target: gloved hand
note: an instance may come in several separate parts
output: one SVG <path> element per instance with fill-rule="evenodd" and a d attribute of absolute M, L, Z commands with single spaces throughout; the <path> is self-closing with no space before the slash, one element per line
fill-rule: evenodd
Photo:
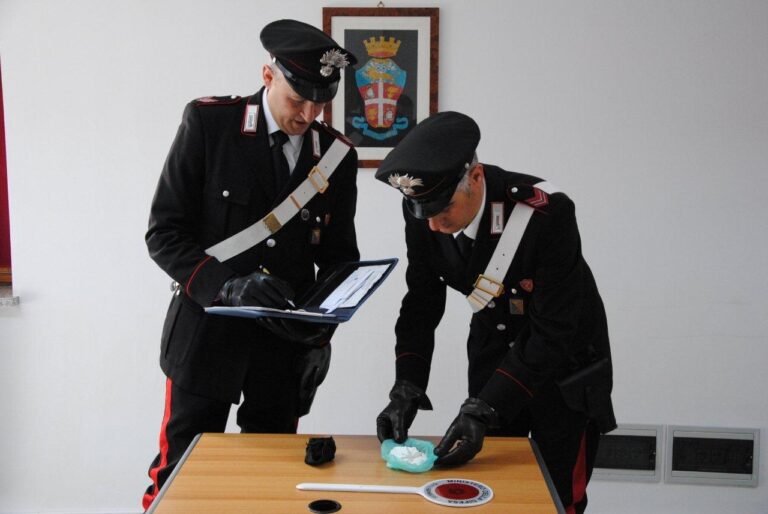
<path fill-rule="evenodd" d="M 257 306 L 283 309 L 289 307 L 288 301 L 293 299 L 294 293 L 290 285 L 283 280 L 275 276 L 259 272 L 254 272 L 246 276 L 231 278 L 225 282 L 220 291 L 218 297 L 225 306 Z"/>
<path fill-rule="evenodd" d="M 334 324 L 307 322 L 293 319 L 281 318 L 259 318 L 259 324 L 269 330 L 279 338 L 315 347 L 324 345 L 329 342 L 334 330 Z"/>
<path fill-rule="evenodd" d="M 387 406 L 376 418 L 378 440 L 382 442 L 387 439 L 394 439 L 398 444 L 403 443 L 408 437 L 408 431 L 414 419 L 418 409 L 427 410 L 432 410 L 431 402 L 423 390 L 411 382 L 402 379 L 396 381 L 389 394 L 390 402 Z"/>
<path fill-rule="evenodd" d="M 313 402 L 317 389 L 325 379 L 329 370 L 331 357 L 331 344 L 324 344 L 326 345 L 310 349 L 297 358 L 296 364 L 296 370 L 299 377 L 299 400 L 297 417 L 300 417 L 308 413 Z"/>
<path fill-rule="evenodd" d="M 434 452 L 438 457 L 434 464 L 439 465 L 456 465 L 465 463 L 472 459 L 482 448 L 484 438 L 487 428 L 497 425 L 498 415 L 486 402 L 478 398 L 468 398 L 461 407 L 459 414 L 452 423 L 440 443 L 435 447 Z"/>

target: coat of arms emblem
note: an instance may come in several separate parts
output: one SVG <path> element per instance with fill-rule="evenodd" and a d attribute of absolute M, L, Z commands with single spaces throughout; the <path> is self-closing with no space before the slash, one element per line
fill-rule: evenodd
<path fill-rule="evenodd" d="M 405 86 L 407 74 L 393 59 L 399 49 L 401 42 L 393 37 L 386 39 L 382 35 L 378 38 L 374 37 L 363 41 L 367 52 L 371 59 L 356 71 L 355 76 L 356 84 L 364 103 L 364 117 L 354 117 L 353 126 L 361 130 L 367 136 L 382 141 L 396 135 L 400 131 L 408 128 L 408 117 L 397 117 L 397 104 Z"/>

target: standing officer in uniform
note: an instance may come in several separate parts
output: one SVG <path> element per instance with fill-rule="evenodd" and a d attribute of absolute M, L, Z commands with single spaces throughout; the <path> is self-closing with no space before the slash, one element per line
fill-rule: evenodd
<path fill-rule="evenodd" d="M 147 509 L 196 433 L 224 431 L 231 405 L 244 399 L 237 412 L 237 422 L 243 432 L 295 433 L 299 416 L 307 413 L 316 389 L 325 376 L 330 358 L 331 326 L 276 318 L 259 320 L 206 314 L 203 309 L 214 304 L 229 306 L 255 305 L 285 309 L 316 282 L 315 265 L 321 278 L 336 263 L 359 260 L 355 229 L 357 154 L 338 132 L 314 120 L 336 93 L 341 69 L 356 62 L 356 58 L 317 28 L 291 19 L 268 23 L 259 37 L 273 60 L 261 69 L 265 87 L 252 96 L 204 97 L 189 103 L 165 164 L 153 200 L 146 240 L 152 259 L 175 280 L 175 290 L 162 331 L 160 365 L 167 377 L 165 407 L 160 436 L 160 451 L 149 469 L 151 484 L 142 501 Z"/>
<path fill-rule="evenodd" d="M 572 200 L 541 179 L 478 163 L 475 152 L 481 136 L 475 121 L 460 113 L 443 112 L 422 121 L 387 155 L 375 177 L 402 192 L 408 260 L 407 287 L 396 326 L 396 381 L 390 393 L 390 402 L 376 420 L 379 440 L 390 438 L 402 443 L 418 409 L 432 409 L 426 391 L 434 346 L 434 332 L 445 311 L 446 285 L 466 295 L 473 314 L 467 343 L 469 396 L 436 449 L 438 466 L 467 463 L 482 449 L 484 435 L 530 436 L 538 445 L 566 511 L 582 513 L 587 504 L 586 485 L 591 474 L 600 434 L 616 428 L 611 403 L 612 373 L 605 311 L 592 274 L 583 257 Z"/>

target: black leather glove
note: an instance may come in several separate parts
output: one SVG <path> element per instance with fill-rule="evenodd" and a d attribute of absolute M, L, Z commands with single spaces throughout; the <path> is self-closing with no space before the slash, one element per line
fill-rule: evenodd
<path fill-rule="evenodd" d="M 399 444 L 404 442 L 408 436 L 408 431 L 414 419 L 418 409 L 427 410 L 432 410 L 431 402 L 422 389 L 407 380 L 397 380 L 389 394 L 390 402 L 387 406 L 378 416 L 376 420 L 378 440 L 382 442 L 387 439 L 393 439 Z"/>
<path fill-rule="evenodd" d="M 296 368 L 299 378 L 299 403 L 297 416 L 300 417 L 308 413 L 313 402 L 317 389 L 325 379 L 329 370 L 331 357 L 331 344 L 325 344 L 324 346 L 310 349 L 298 358 L 296 364 Z"/>
<path fill-rule="evenodd" d="M 231 278 L 225 282 L 220 291 L 218 297 L 225 306 L 257 306 L 283 309 L 289 307 L 288 301 L 293 299 L 294 293 L 290 285 L 283 280 L 275 276 L 259 272 L 254 272 L 246 276 Z"/>
<path fill-rule="evenodd" d="M 459 414 L 452 423 L 440 443 L 435 447 L 434 452 L 438 457 L 434 464 L 439 465 L 456 465 L 465 463 L 472 459 L 477 453 L 481 451 L 485 434 L 488 427 L 496 426 L 498 419 L 496 412 L 485 402 L 478 398 L 468 398 L 461 407 Z"/>
<path fill-rule="evenodd" d="M 271 317 L 273 318 L 259 318 L 260 325 L 266 328 L 279 338 L 311 346 L 317 347 L 322 346 L 329 342 L 334 330 L 334 324 L 308 322 L 292 319 Z"/>

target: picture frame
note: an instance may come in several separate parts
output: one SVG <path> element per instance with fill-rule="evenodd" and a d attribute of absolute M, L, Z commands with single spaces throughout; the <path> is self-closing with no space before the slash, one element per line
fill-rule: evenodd
<path fill-rule="evenodd" d="M 387 154 L 418 122 L 437 112 L 438 104 L 439 8 L 373 8 L 323 7 L 323 30 L 339 44 L 357 57 L 358 63 L 345 69 L 336 97 L 325 107 L 324 120 L 351 140 L 357 150 L 360 168 L 377 168 Z"/>

